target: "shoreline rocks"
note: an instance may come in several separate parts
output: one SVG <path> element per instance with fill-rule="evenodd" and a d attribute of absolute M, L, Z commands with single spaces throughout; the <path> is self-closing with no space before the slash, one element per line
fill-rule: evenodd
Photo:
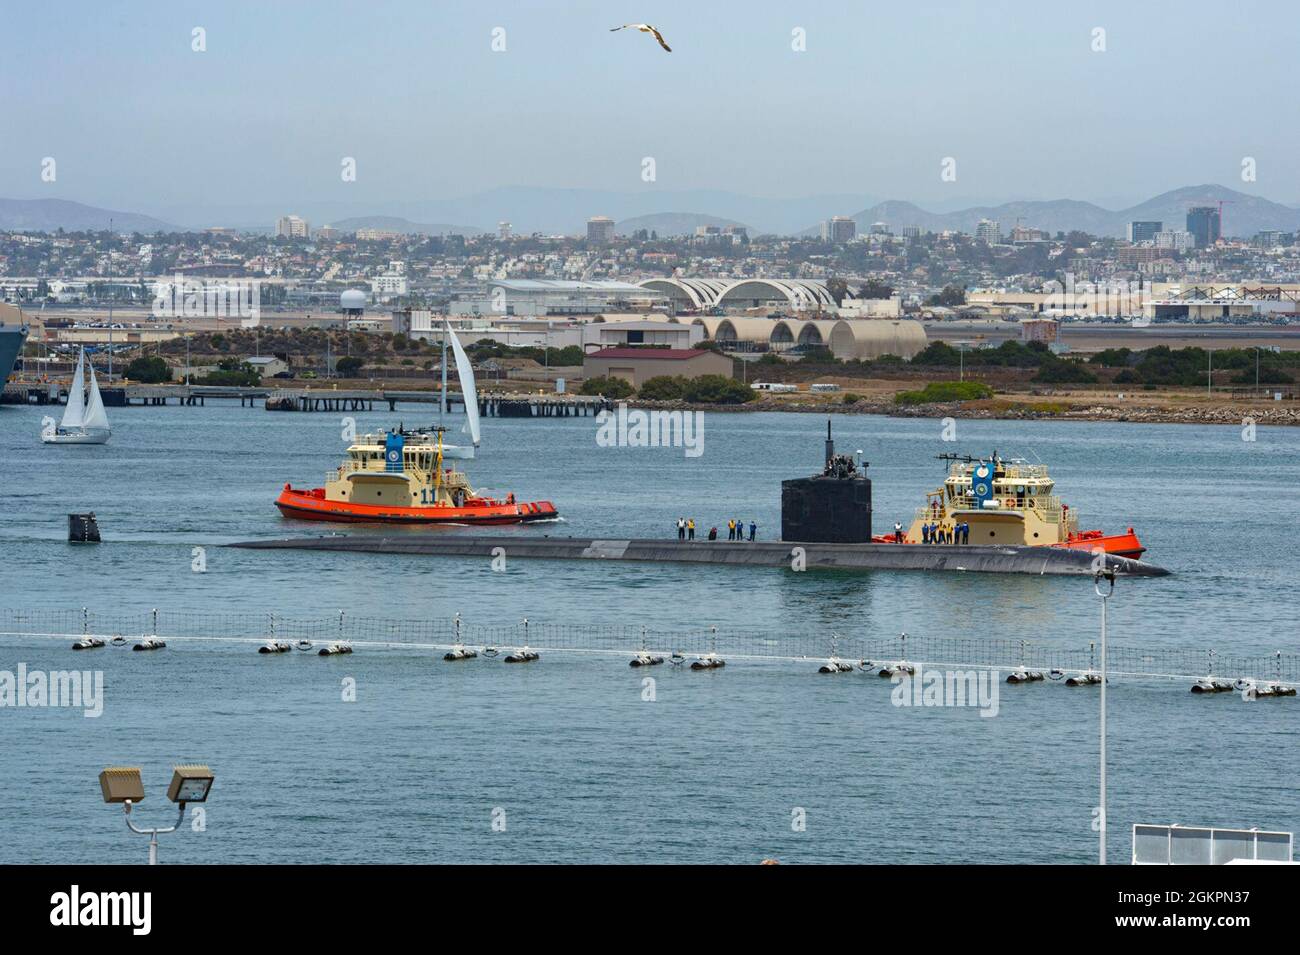
<path fill-rule="evenodd" d="M 1196 406 L 1111 405 L 1061 406 L 1060 410 L 1037 408 L 1030 404 L 1001 404 L 997 407 L 980 407 L 985 402 L 964 402 L 903 406 L 887 401 L 860 400 L 852 404 L 793 400 L 759 400 L 740 405 L 694 404 L 683 401 L 644 401 L 633 398 L 627 401 L 628 407 L 649 410 L 732 412 L 760 412 L 870 414 L 901 418 L 955 418 L 997 420 L 1113 421 L 1131 423 L 1245 425 L 1248 419 L 1256 425 L 1300 426 L 1300 406 L 1250 408 L 1223 406 L 1200 407 Z"/>

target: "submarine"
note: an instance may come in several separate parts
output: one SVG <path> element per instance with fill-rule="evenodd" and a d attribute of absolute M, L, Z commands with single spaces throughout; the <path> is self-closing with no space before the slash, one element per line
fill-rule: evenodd
<path fill-rule="evenodd" d="M 224 545 L 240 549 L 400 554 L 431 557 L 493 559 L 498 548 L 507 547 L 511 559 L 618 561 L 782 568 L 794 570 L 897 570 L 1092 576 L 1103 571 L 1131 577 L 1165 577 L 1170 571 L 1144 561 L 1104 552 L 1062 547 L 1001 544 L 946 544 L 875 542 L 872 536 L 872 482 L 866 475 L 867 463 L 836 452 L 828 420 L 822 472 L 781 482 L 781 540 L 737 543 L 724 540 L 625 539 L 414 532 L 397 535 L 341 535 L 253 540 Z"/>

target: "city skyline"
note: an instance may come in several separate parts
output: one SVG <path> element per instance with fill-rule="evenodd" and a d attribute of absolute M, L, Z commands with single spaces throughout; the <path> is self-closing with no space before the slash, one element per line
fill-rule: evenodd
<path fill-rule="evenodd" d="M 323 4 L 324 15 L 304 23 L 293 9 L 142 4 L 112 8 L 75 3 L 57 12 L 14 11 L 13 31 L 28 38 L 0 67 L 11 96 L 11 125 L 23 133 L 0 160 L 0 195 L 17 199 L 59 198 L 185 222 L 196 192 L 210 207 L 328 204 L 371 206 L 453 198 L 511 186 L 655 193 L 723 189 L 766 199 L 830 194 L 911 201 L 934 208 L 1067 198 L 1118 209 L 1183 183 L 1211 182 L 1286 204 L 1298 200 L 1286 167 L 1300 134 L 1275 121 L 1285 107 L 1286 64 L 1252 56 L 1258 36 L 1245 26 L 1273 13 L 1271 4 L 1248 4 L 1230 23 L 1206 3 L 1138 11 L 1105 4 L 1084 14 L 1001 5 L 947 4 L 922 22 L 894 10 L 789 12 L 767 3 L 699 9 L 678 3 L 654 4 L 653 19 L 674 47 L 670 55 L 631 32 L 608 34 L 624 12 L 585 2 L 559 9 L 394 6 L 375 16 L 352 4 Z M 1269 25 L 1274 42 L 1297 29 L 1285 21 Z M 1248 62 L 1248 76 L 1214 68 Z M 41 178 L 47 158 L 58 164 L 53 181 Z M 340 174 L 350 158 L 355 177 Z"/>

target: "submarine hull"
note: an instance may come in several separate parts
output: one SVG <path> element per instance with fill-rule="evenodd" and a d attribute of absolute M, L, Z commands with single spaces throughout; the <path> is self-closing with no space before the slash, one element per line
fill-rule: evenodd
<path fill-rule="evenodd" d="M 337 535 L 321 537 L 256 540 L 227 545 L 235 548 L 403 554 L 434 557 L 492 559 L 495 550 L 503 547 L 510 558 L 554 560 L 611 560 L 792 568 L 798 564 L 809 570 L 904 570 L 1094 576 L 1097 569 L 1094 554 L 1080 549 L 1027 546 L 935 545 L 907 545 L 870 543 L 690 541 L 651 539 L 603 539 L 543 536 L 471 535 L 440 533 L 411 533 L 398 536 L 374 535 Z M 1106 567 L 1126 576 L 1164 576 L 1170 572 L 1151 563 L 1105 554 Z"/>

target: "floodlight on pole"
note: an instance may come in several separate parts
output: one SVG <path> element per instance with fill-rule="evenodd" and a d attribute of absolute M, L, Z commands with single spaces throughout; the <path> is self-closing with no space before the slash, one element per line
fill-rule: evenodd
<path fill-rule="evenodd" d="M 206 765 L 176 765 L 166 798 L 177 804 L 178 812 L 175 822 L 169 827 L 140 828 L 131 819 L 133 805 L 145 798 L 140 767 L 107 767 L 100 773 L 99 778 L 103 798 L 106 803 L 119 803 L 123 805 L 127 826 L 132 832 L 149 836 L 149 865 L 157 865 L 157 835 L 176 831 L 183 821 L 187 804 L 191 802 L 206 802 L 214 780 L 214 775 Z"/>
<path fill-rule="evenodd" d="M 1094 580 L 1094 591 L 1102 599 L 1101 617 L 1100 696 L 1099 745 L 1099 790 L 1100 794 L 1099 817 L 1099 864 L 1106 865 L 1107 810 L 1106 801 L 1106 691 L 1107 669 L 1107 604 L 1114 591 L 1115 573 L 1114 568 L 1108 567 L 1095 573 Z"/>

